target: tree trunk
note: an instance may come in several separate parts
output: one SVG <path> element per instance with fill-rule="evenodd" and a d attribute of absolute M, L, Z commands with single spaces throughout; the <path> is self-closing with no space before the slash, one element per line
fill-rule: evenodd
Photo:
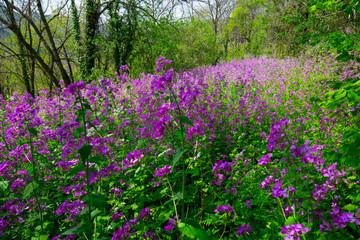
<path fill-rule="evenodd" d="M 100 8 L 99 3 L 95 0 L 86 0 L 86 28 L 85 51 L 85 55 L 84 72 L 86 76 L 87 77 L 91 75 L 92 70 L 95 66 L 95 56 L 97 49 L 95 42 L 96 34 L 98 28 L 99 16 L 99 12 Z"/>

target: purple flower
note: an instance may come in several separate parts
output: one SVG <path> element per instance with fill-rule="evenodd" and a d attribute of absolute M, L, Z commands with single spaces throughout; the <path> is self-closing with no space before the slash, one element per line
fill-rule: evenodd
<path fill-rule="evenodd" d="M 147 215 L 151 215 L 152 213 L 150 209 L 146 207 L 147 208 L 142 209 L 137 217 L 137 219 L 141 219 L 143 220 Z"/>
<path fill-rule="evenodd" d="M 300 240 L 300 236 L 303 234 L 304 234 L 311 230 L 308 228 L 304 228 L 305 225 L 304 225 L 297 223 L 298 224 L 284 226 L 282 227 L 282 231 L 279 233 L 287 236 L 283 239 L 286 240 Z"/>
<path fill-rule="evenodd" d="M 164 227 L 164 231 L 172 231 L 175 227 L 175 221 L 171 221 L 173 220 L 169 221 L 167 225 L 165 226 Z"/>
<path fill-rule="evenodd" d="M 282 186 L 283 181 L 278 181 L 280 182 L 275 183 L 273 188 L 272 191 L 272 196 L 275 197 L 280 197 L 282 196 L 286 198 L 287 196 L 288 198 L 287 190 L 288 190 L 287 188 L 283 189 Z"/>
<path fill-rule="evenodd" d="M 219 161 L 215 163 L 215 164 L 212 168 L 213 173 L 219 180 L 214 182 L 218 185 L 221 184 L 222 181 L 225 180 L 225 175 L 222 173 L 229 174 L 230 174 L 232 170 L 232 166 L 236 164 L 236 162 L 233 162 L 235 163 L 220 160 Z"/>
<path fill-rule="evenodd" d="M 172 60 L 166 60 L 165 57 L 159 57 L 161 58 L 157 59 L 157 65 L 156 74 L 160 72 L 164 67 L 164 64 L 171 64 L 172 62 Z"/>
<path fill-rule="evenodd" d="M 113 237 L 110 239 L 112 240 L 127 239 L 133 235 L 134 234 L 129 232 L 130 230 L 130 225 L 129 227 L 128 223 L 124 223 L 126 224 L 124 226 L 119 228 L 114 234 L 113 232 Z"/>
<path fill-rule="evenodd" d="M 164 231 L 172 231 L 175 227 L 175 223 L 177 220 L 177 218 L 176 216 L 168 222 L 166 226 L 164 226 Z M 180 220 L 178 220 L 178 221 L 182 221 Z"/>
<path fill-rule="evenodd" d="M 158 178 L 162 178 L 165 174 L 173 172 L 171 170 L 172 166 L 165 165 L 164 167 L 159 169 L 159 170 L 156 171 L 154 175 L 160 177 Z"/>
<path fill-rule="evenodd" d="M 124 191 L 123 190 L 118 188 L 115 188 L 111 190 L 110 193 L 113 194 L 115 193 L 115 196 L 118 197 L 118 196 L 122 197 L 122 194 L 120 194 Z"/>
<path fill-rule="evenodd" d="M 250 210 L 251 206 L 252 199 L 249 200 L 246 200 L 247 209 L 248 207 Z"/>
<path fill-rule="evenodd" d="M 118 219 L 124 217 L 124 214 L 120 213 L 113 213 L 113 215 L 111 219 L 111 221 L 117 220 Z"/>
<path fill-rule="evenodd" d="M 155 238 L 155 233 L 152 231 L 148 231 L 144 233 L 143 234 L 142 236 L 144 239 L 157 240 L 156 236 Z"/>
<path fill-rule="evenodd" d="M 236 234 L 238 235 L 242 235 L 246 232 L 249 232 L 247 233 L 251 232 L 252 229 L 251 228 L 249 224 L 243 224 L 242 226 L 238 227 L 238 230 Z"/>
<path fill-rule="evenodd" d="M 142 159 L 144 155 L 142 154 L 142 150 L 134 150 L 133 152 L 129 152 L 129 153 L 124 161 L 124 165 L 123 169 L 125 170 L 126 168 L 134 166 L 137 163 Z"/>
<path fill-rule="evenodd" d="M 71 95 L 72 94 L 79 93 L 79 91 L 85 88 L 85 85 L 83 81 L 78 82 L 72 83 L 64 90 L 64 95 L 67 96 Z"/>
<path fill-rule="evenodd" d="M 271 153 L 269 154 L 264 155 L 261 159 L 260 159 L 258 164 L 259 166 L 269 164 L 267 163 L 271 162 L 271 159 L 270 159 L 272 155 Z"/>
<path fill-rule="evenodd" d="M 226 213 L 230 212 L 235 213 L 234 209 L 229 205 L 231 204 L 226 205 L 224 204 L 220 206 L 218 206 L 216 210 L 213 211 L 216 213 L 224 212 Z"/>
<path fill-rule="evenodd" d="M 12 192 L 19 189 L 23 189 L 24 188 L 26 183 L 25 183 L 23 179 L 18 178 L 17 180 L 16 178 L 16 180 L 12 182 L 11 186 L 11 190 Z"/>
<path fill-rule="evenodd" d="M 86 205 L 85 205 L 83 200 L 77 200 L 73 202 L 70 203 L 68 200 L 65 200 L 65 202 L 59 206 L 59 207 L 56 211 L 57 215 L 59 216 L 63 214 L 70 214 L 70 215 L 66 220 L 74 219 L 72 220 L 75 221 L 75 216 L 79 215 L 81 211 L 85 208 Z"/>
<path fill-rule="evenodd" d="M 283 129 L 284 128 L 292 121 L 288 120 L 284 117 L 281 121 L 277 122 L 275 122 L 271 125 L 270 132 L 270 133 L 266 139 L 267 143 L 268 141 L 268 145 L 267 147 L 270 152 L 274 149 L 282 150 L 286 144 L 291 144 L 283 140 L 284 139 L 285 133 Z"/>

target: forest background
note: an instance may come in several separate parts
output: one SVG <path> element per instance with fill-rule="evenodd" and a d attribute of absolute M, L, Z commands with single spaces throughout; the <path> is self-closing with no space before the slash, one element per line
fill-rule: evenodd
<path fill-rule="evenodd" d="M 143 1 L 135 0 L 80 0 L 47 1 L 37 0 L 0 0 L 0 93 L 5 97 L 12 95 L 15 91 L 21 93 L 28 92 L 35 97 L 42 88 L 51 91 L 59 85 L 60 78 L 66 85 L 81 80 L 89 82 L 102 76 L 110 76 L 119 70 L 122 65 L 128 65 L 130 77 L 138 77 L 140 73 L 153 73 L 156 68 L 156 59 L 162 57 L 173 60 L 174 71 L 179 71 L 201 66 L 212 65 L 237 58 L 264 55 L 280 58 L 288 56 L 297 56 L 302 52 L 308 52 L 315 56 L 331 54 L 337 54 L 338 59 L 346 61 L 356 58 L 356 54 L 359 49 L 359 16 L 360 6 L 358 1 L 349 0 L 341 1 L 307 0 L 303 1 L 285 0 L 150 0 Z"/>

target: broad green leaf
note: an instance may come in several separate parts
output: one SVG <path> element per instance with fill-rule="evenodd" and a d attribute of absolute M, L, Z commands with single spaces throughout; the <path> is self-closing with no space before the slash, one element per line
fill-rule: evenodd
<path fill-rule="evenodd" d="M 41 235 L 40 238 L 40 240 L 47 240 L 49 237 L 49 235 Z"/>
<path fill-rule="evenodd" d="M 72 168 L 71 169 L 69 173 L 70 176 L 73 176 L 79 173 L 80 173 L 80 172 L 85 170 L 85 165 L 83 164 L 78 164 L 78 165 Z"/>
<path fill-rule="evenodd" d="M 358 208 L 358 206 L 351 204 L 349 204 L 344 207 L 344 208 L 349 211 L 352 211 Z"/>
<path fill-rule="evenodd" d="M 90 223 L 87 223 L 81 222 L 79 225 L 72 228 L 62 233 L 61 235 L 74 235 L 81 234 L 86 232 L 90 232 L 91 231 L 91 227 L 92 227 Z"/>
<path fill-rule="evenodd" d="M 95 209 L 95 210 L 91 212 L 91 217 L 93 218 L 100 214 L 102 211 L 98 209 Z"/>
<path fill-rule="evenodd" d="M 24 191 L 23 193 L 23 197 L 25 198 L 29 197 L 32 192 L 36 189 L 37 189 L 39 185 L 36 183 L 34 182 L 29 183 L 27 186 L 26 186 Z"/>
<path fill-rule="evenodd" d="M 92 111 L 90 104 L 83 104 L 84 108 Z"/>
<path fill-rule="evenodd" d="M 82 127 L 77 127 L 74 132 L 73 134 L 75 138 L 76 137 L 80 135 L 84 132 L 84 128 Z"/>
<path fill-rule="evenodd" d="M 100 156 L 94 156 L 90 158 L 89 161 L 89 162 L 93 163 L 97 163 L 98 164 L 102 163 L 102 160 Z"/>
<path fill-rule="evenodd" d="M 108 205 L 106 198 L 106 197 L 100 194 L 91 194 L 87 196 L 84 201 L 86 205 L 94 207 L 101 209 L 102 208 L 106 208 Z"/>
<path fill-rule="evenodd" d="M 79 109 L 76 113 L 76 117 L 75 121 L 77 122 L 81 122 L 83 116 L 85 116 L 85 112 L 84 109 Z"/>
<path fill-rule="evenodd" d="M 93 148 L 93 146 L 86 144 L 82 145 L 78 150 L 78 154 L 79 153 L 83 162 L 85 162 L 89 155 L 90 155 Z"/>
<path fill-rule="evenodd" d="M 334 99 L 335 101 L 341 99 L 345 97 L 347 93 L 345 90 L 342 89 L 338 91 L 334 94 Z"/>
<path fill-rule="evenodd" d="M 204 230 L 200 228 L 197 228 L 189 224 L 187 224 L 183 222 L 178 222 L 177 224 L 180 231 L 181 232 L 187 237 L 191 239 L 199 239 L 197 240 L 209 239 L 210 237 L 208 233 Z"/>
<path fill-rule="evenodd" d="M 356 94 L 356 93 L 352 91 L 348 91 L 348 93 L 347 93 L 349 98 L 353 101 L 359 103 L 360 103 L 360 96 Z"/>
<path fill-rule="evenodd" d="M 199 174 L 199 169 L 198 168 L 194 168 L 194 169 L 187 170 L 186 173 L 187 174 L 192 174 L 196 176 L 200 175 Z"/>
<path fill-rule="evenodd" d="M 175 134 L 180 140 L 180 141 L 184 140 L 182 138 L 183 134 L 182 136 L 182 131 L 179 130 L 175 132 Z"/>
<path fill-rule="evenodd" d="M 38 131 L 34 128 L 30 128 L 28 129 L 30 133 L 36 136 L 38 136 Z"/>
<path fill-rule="evenodd" d="M 359 167 L 360 159 L 358 158 L 350 157 L 346 157 L 348 158 L 345 158 L 346 163 L 353 167 Z"/>
<path fill-rule="evenodd" d="M 176 164 L 180 159 L 183 154 L 184 152 L 185 154 L 185 150 L 179 149 L 177 149 L 173 158 L 173 166 L 177 165 Z"/>
<path fill-rule="evenodd" d="M 309 8 L 309 12 L 313 12 L 316 11 L 317 7 L 318 6 L 314 5 Z"/>
<path fill-rule="evenodd" d="M 289 216 L 285 222 L 285 225 L 292 225 L 297 223 L 295 218 L 292 216 L 290 216 L 290 218 Z"/>
<path fill-rule="evenodd" d="M 171 202 L 175 200 L 183 199 L 183 194 L 180 192 L 179 192 L 175 194 L 171 199 L 167 201 L 163 204 L 162 205 L 164 206 Z"/>
<path fill-rule="evenodd" d="M 183 193 L 181 192 L 179 192 L 175 194 L 172 198 L 172 200 L 184 199 L 183 198 Z"/>
<path fill-rule="evenodd" d="M 3 192 L 7 190 L 5 189 L 7 189 L 9 185 L 9 181 L 1 181 L 0 184 L 0 190 Z"/>
<path fill-rule="evenodd" d="M 178 119 L 179 119 L 181 123 L 190 124 L 188 125 L 194 126 L 194 125 L 191 121 L 187 116 L 181 115 L 183 116 L 179 116 Z"/>

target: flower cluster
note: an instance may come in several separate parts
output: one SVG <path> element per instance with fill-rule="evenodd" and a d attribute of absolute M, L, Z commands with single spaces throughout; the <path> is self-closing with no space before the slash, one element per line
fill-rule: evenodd
<path fill-rule="evenodd" d="M 298 224 L 284 226 L 282 227 L 282 231 L 279 233 L 287 236 L 283 239 L 286 240 L 300 240 L 300 236 L 310 231 L 310 229 L 306 227 L 305 226 L 305 225 L 297 223 Z"/>
<path fill-rule="evenodd" d="M 173 172 L 171 170 L 172 166 L 165 165 L 164 167 L 157 170 L 154 174 L 154 175 L 159 177 L 161 179 L 165 174 Z"/>
<path fill-rule="evenodd" d="M 238 230 L 236 234 L 239 235 L 243 235 L 245 232 L 250 233 L 252 229 L 251 228 L 249 224 L 243 224 L 243 225 L 238 227 Z"/>
<path fill-rule="evenodd" d="M 223 205 L 216 207 L 218 208 L 214 210 L 215 213 L 219 213 L 221 212 L 228 213 L 230 212 L 235 213 L 235 211 L 230 205 L 230 204 L 227 205 L 223 204 Z"/>

